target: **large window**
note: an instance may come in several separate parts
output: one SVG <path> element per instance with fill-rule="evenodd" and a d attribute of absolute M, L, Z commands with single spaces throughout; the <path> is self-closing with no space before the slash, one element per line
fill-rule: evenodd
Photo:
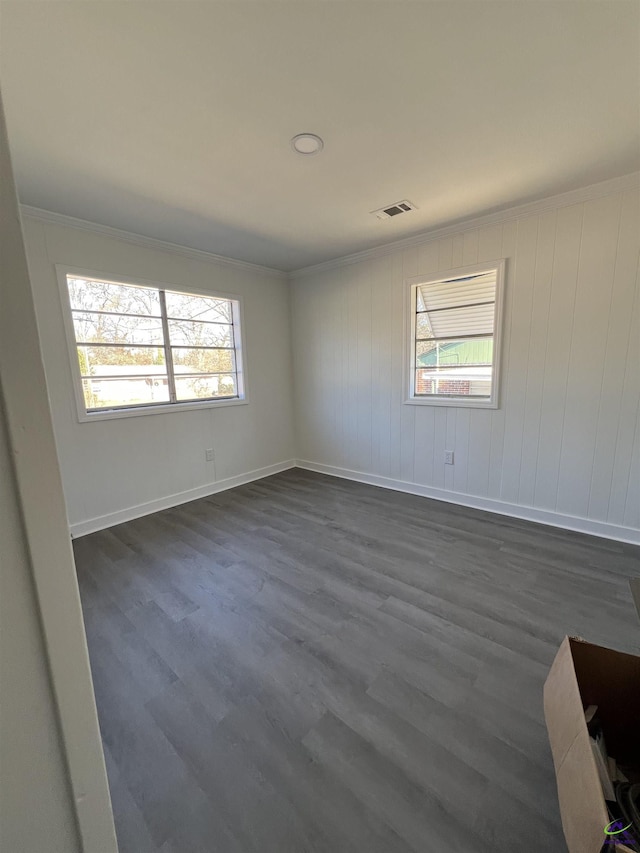
<path fill-rule="evenodd" d="M 183 292 L 121 280 L 111 280 L 74 271 L 63 271 L 61 283 L 68 309 L 67 320 L 80 414 L 86 418 L 148 411 L 157 407 L 185 407 L 239 401 L 245 398 L 240 341 L 240 309 L 238 300 L 217 296 Z"/>
<path fill-rule="evenodd" d="M 504 261 L 456 270 L 436 278 L 414 279 L 410 282 L 410 311 L 411 315 L 409 397 L 408 402 L 460 406 L 497 407 L 499 370 L 500 335 Z"/>

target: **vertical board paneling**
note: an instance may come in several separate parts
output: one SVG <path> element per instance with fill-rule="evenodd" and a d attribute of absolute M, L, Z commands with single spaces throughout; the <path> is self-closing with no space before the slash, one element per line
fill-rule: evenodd
<path fill-rule="evenodd" d="M 352 463 L 351 467 L 358 468 L 359 460 L 358 433 L 358 342 L 357 338 L 358 318 L 358 297 L 357 278 L 361 271 L 361 266 L 359 265 L 351 271 L 347 279 L 345 275 L 345 284 L 347 291 L 348 305 L 347 314 L 350 333 L 347 338 L 348 344 L 347 369 L 347 386 L 349 402 L 347 409 L 347 439 L 345 443 L 345 448 Z"/>
<path fill-rule="evenodd" d="M 630 366 L 634 363 L 633 350 L 640 336 L 640 328 L 632 329 L 634 298 L 637 288 L 636 272 L 638 264 L 638 236 L 640 232 L 640 200 L 637 192 L 628 192 L 623 195 L 610 311 L 606 326 L 607 334 L 602 384 L 600 395 L 593 468 L 591 474 L 588 514 L 590 518 L 609 518 L 609 513 L 613 471 L 621 409 L 623 405 L 623 387 L 628 356 Z M 640 358 L 635 353 L 636 375 L 640 370 Z"/>
<path fill-rule="evenodd" d="M 389 476 L 390 462 L 389 446 L 391 407 L 391 394 L 392 337 L 390 333 L 389 321 L 391 306 L 391 295 L 387 283 L 391 276 L 392 262 L 389 256 L 375 262 L 372 269 L 372 337 L 373 377 L 374 386 L 372 403 L 373 411 L 372 421 L 374 450 L 373 472 L 385 476 Z"/>
<path fill-rule="evenodd" d="M 400 478 L 411 482 L 415 481 L 415 422 L 416 412 L 414 406 L 401 405 L 401 469 Z M 418 248 L 413 248 L 404 251 L 402 255 L 402 279 L 395 284 L 398 294 L 397 311 L 401 333 L 398 337 L 401 342 L 400 349 L 401 361 L 405 360 L 405 351 L 404 342 L 406 338 L 406 327 L 407 315 L 405 302 L 407 295 L 406 280 L 415 277 L 418 273 Z"/>
<path fill-rule="evenodd" d="M 587 517 L 591 474 L 593 463 L 598 411 L 598 398 L 602 383 L 606 339 L 605 326 L 610 308 L 619 224 L 621 197 L 617 195 L 589 202 L 585 204 L 568 374 L 556 510 L 560 512 L 581 517 Z"/>
<path fill-rule="evenodd" d="M 452 243 L 452 267 L 457 268 L 463 265 L 464 235 L 463 233 L 454 235 Z"/>
<path fill-rule="evenodd" d="M 546 349 L 540 419 L 539 446 L 534 497 L 534 506 L 551 510 L 555 509 L 558 483 L 564 412 L 569 361 L 569 348 L 573 323 L 575 295 L 582 228 L 583 211 L 581 204 L 558 210 L 551 289 L 550 311 L 545 343 Z"/>
<path fill-rule="evenodd" d="M 428 485 L 434 485 L 434 455 L 433 451 L 435 426 L 434 407 L 418 407 L 415 412 L 415 459 L 414 474 L 416 483 Z"/>
<path fill-rule="evenodd" d="M 478 262 L 492 261 L 503 257 L 502 250 L 503 228 L 502 224 L 498 224 L 478 229 Z"/>
<path fill-rule="evenodd" d="M 529 349 L 526 375 L 521 464 L 518 503 L 529 506 L 534 504 L 535 483 L 539 443 L 540 423 L 550 299 L 557 215 L 555 210 L 540 217 L 538 228 L 537 249 L 533 290 L 533 300 L 530 323 Z"/>
<path fill-rule="evenodd" d="M 625 504 L 625 513 L 623 521 L 625 526 L 637 529 L 640 528 L 640 405 L 636 412 L 636 424 L 632 454 L 629 469 L 629 478 Z"/>
<path fill-rule="evenodd" d="M 333 440 L 338 445 L 342 461 L 344 462 L 343 456 L 344 450 L 342 439 L 342 420 L 344 385 L 342 350 L 343 339 L 340 333 L 340 328 L 342 320 L 341 301 L 342 288 L 336 282 L 335 277 L 331 283 L 330 291 L 331 305 L 331 319 L 333 334 L 333 344 L 332 348 L 333 366 L 332 375 L 335 385 L 335 391 L 333 407 L 331 428 Z"/>
<path fill-rule="evenodd" d="M 470 415 L 470 426 L 468 446 L 467 477 L 467 492 L 472 495 L 484 497 L 488 495 L 489 487 L 489 474 L 491 454 L 491 433 L 493 412 L 489 410 L 471 410 Z"/>
<path fill-rule="evenodd" d="M 299 369 L 296 375 L 300 378 L 300 382 L 296 384 L 296 393 L 301 414 L 297 431 L 304 443 L 305 448 L 313 449 L 312 452 L 318 452 L 314 439 L 314 433 L 312 428 L 313 414 L 312 408 L 313 402 L 313 386 L 317 377 L 305 377 L 310 368 L 309 352 L 308 343 L 312 333 L 309 329 L 304 335 L 301 327 L 294 326 L 294 344 L 297 355 L 296 362 Z M 312 302 L 314 289 L 314 281 L 308 281 L 305 287 L 298 290 L 298 300 L 300 304 L 300 310 L 307 316 L 312 314 L 313 310 Z"/>
<path fill-rule="evenodd" d="M 342 365 L 341 377 L 342 381 L 341 406 L 341 431 L 340 436 L 341 440 L 340 449 L 343 460 L 343 466 L 348 466 L 350 458 L 349 453 L 348 430 L 352 401 L 350 393 L 350 382 L 348 356 L 351 335 L 349 323 L 348 306 L 347 270 L 339 270 L 339 285 L 341 289 L 340 302 L 341 349 Z"/>
<path fill-rule="evenodd" d="M 444 488 L 450 491 L 454 491 L 454 466 L 449 465 L 444 463 L 444 451 L 453 450 L 455 455 L 456 445 L 456 425 L 457 415 L 460 410 L 448 406 L 444 411 L 446 412 L 446 422 L 445 445 L 440 455 L 439 463 L 444 466 Z M 438 461 L 436 456 L 436 462 Z"/>
<path fill-rule="evenodd" d="M 391 296 L 391 308 L 389 316 L 392 352 L 392 373 L 391 400 L 392 412 L 390 445 L 391 449 L 391 478 L 400 478 L 402 467 L 402 438 L 401 421 L 404 411 L 407 407 L 402 404 L 406 394 L 403 385 L 405 349 L 404 344 L 404 288 L 403 255 L 399 252 L 392 255 L 392 269 L 391 278 L 387 285 Z"/>
<path fill-rule="evenodd" d="M 359 265 L 356 290 L 357 304 L 357 318 L 356 335 L 357 357 L 355 394 L 357 402 L 357 442 L 355 459 L 358 470 L 372 470 L 372 342 L 371 334 L 372 318 L 371 262 Z"/>
<path fill-rule="evenodd" d="M 637 525 L 640 481 L 636 424 L 639 395 L 640 323 L 636 278 L 638 258 L 638 193 L 631 190 L 599 199 L 440 238 L 372 261 L 355 263 L 294 281 L 294 328 L 300 327 L 294 349 L 297 375 L 303 370 L 310 374 L 297 401 L 298 425 L 309 434 L 300 438 L 301 458 L 446 490 L 622 525 Z M 405 405 L 406 343 L 404 327 L 408 278 L 502 257 L 507 259 L 503 336 L 502 390 L 499 410 Z M 444 465 L 444 450 L 454 450 L 455 466 Z M 328 325 L 321 341 L 312 329 L 321 322 Z M 322 313 L 323 289 L 332 308 Z"/>
<path fill-rule="evenodd" d="M 326 362 L 327 368 L 323 373 L 319 388 L 318 400 L 314 401 L 314 407 L 316 424 L 321 427 L 321 434 L 317 438 L 321 446 L 323 458 L 327 458 L 331 451 L 334 441 L 335 383 L 332 379 L 332 354 L 331 339 L 335 333 L 332 326 L 331 289 L 328 298 L 322 299 L 318 305 L 319 333 L 315 335 L 314 348 L 314 359 L 322 359 Z M 325 398 L 327 405 L 321 407 L 320 400 Z M 320 421 L 318 409 L 322 407 L 322 413 Z"/>
<path fill-rule="evenodd" d="M 464 233 L 463 244 L 462 265 L 469 265 L 477 263 L 478 257 L 479 236 L 477 228 L 468 232 Z"/>
<path fill-rule="evenodd" d="M 433 486 L 437 488 L 445 488 L 445 474 L 444 455 L 447 439 L 447 409 L 442 407 L 434 408 L 434 440 L 432 458 L 433 456 Z"/>
<path fill-rule="evenodd" d="M 453 237 L 447 237 L 438 241 L 438 270 L 447 270 L 453 268 Z"/>
<path fill-rule="evenodd" d="M 454 440 L 455 456 L 453 470 L 453 482 L 455 491 L 465 493 L 468 491 L 468 472 L 469 456 L 470 434 L 470 422 L 471 410 L 467 408 L 462 408 L 458 409 L 454 409 L 456 415 L 455 424 L 455 436 Z"/>
<path fill-rule="evenodd" d="M 500 498 L 502 479 L 506 401 L 506 387 L 510 369 L 510 356 L 511 330 L 513 310 L 513 284 L 517 269 L 516 256 L 517 222 L 512 221 L 504 224 L 502 231 L 502 255 L 506 260 L 506 274 L 503 324 L 501 393 L 500 394 L 499 409 L 491 412 L 492 428 L 490 450 L 490 461 L 488 495 L 492 498 Z"/>
<path fill-rule="evenodd" d="M 527 373 L 536 257 L 538 217 L 529 217 L 518 222 L 515 274 L 512 278 L 512 316 L 510 342 L 507 359 L 509 365 L 504 393 L 505 407 L 505 432 L 504 436 L 501 499 L 507 502 L 517 503 L 520 477 Z"/>
<path fill-rule="evenodd" d="M 417 275 L 429 275 L 438 271 L 439 267 L 439 245 L 436 240 L 418 248 L 418 266 Z"/>
<path fill-rule="evenodd" d="M 640 372 L 638 368 L 640 361 L 640 268 L 636 274 L 636 285 L 628 353 L 625 369 L 621 409 L 616 439 L 614 462 L 610 495 L 610 500 L 608 520 L 613 523 L 624 524 L 624 519 L 630 509 L 626 504 L 629 495 L 630 469 L 633 452 L 634 433 L 637 428 L 638 412 L 637 408 L 640 395 Z"/>

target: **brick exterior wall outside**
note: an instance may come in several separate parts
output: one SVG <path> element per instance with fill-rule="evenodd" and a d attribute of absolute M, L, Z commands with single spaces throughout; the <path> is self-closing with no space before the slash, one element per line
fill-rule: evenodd
<path fill-rule="evenodd" d="M 434 382 L 432 374 L 420 371 L 418 371 L 416 378 L 416 395 L 434 393 L 461 396 L 468 396 L 470 393 L 470 382 L 467 380 L 461 380 L 441 378 L 435 380 L 435 388 L 431 389 Z"/>

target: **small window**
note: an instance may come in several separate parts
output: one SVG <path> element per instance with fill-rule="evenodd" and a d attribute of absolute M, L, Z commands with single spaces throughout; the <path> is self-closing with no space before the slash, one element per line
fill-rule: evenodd
<path fill-rule="evenodd" d="M 67 319 L 79 412 L 82 419 L 148 412 L 167 408 L 242 401 L 244 394 L 240 339 L 240 308 L 237 300 L 215 295 L 190 293 L 120 280 L 114 281 L 78 272 L 65 271 L 60 279 L 69 309 Z"/>
<path fill-rule="evenodd" d="M 410 282 L 410 308 L 411 316 L 409 398 L 407 402 L 459 406 L 497 407 L 498 395 L 500 336 L 504 261 L 488 265 L 452 271 L 436 278 L 414 279 Z"/>

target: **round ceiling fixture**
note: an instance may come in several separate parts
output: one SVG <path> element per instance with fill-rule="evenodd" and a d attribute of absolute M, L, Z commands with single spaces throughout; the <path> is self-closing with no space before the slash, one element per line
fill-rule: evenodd
<path fill-rule="evenodd" d="M 322 138 L 315 134 L 309 133 L 302 133 L 293 137 L 291 141 L 291 145 L 296 152 L 303 155 L 313 155 L 319 153 L 322 149 L 324 145 Z"/>

